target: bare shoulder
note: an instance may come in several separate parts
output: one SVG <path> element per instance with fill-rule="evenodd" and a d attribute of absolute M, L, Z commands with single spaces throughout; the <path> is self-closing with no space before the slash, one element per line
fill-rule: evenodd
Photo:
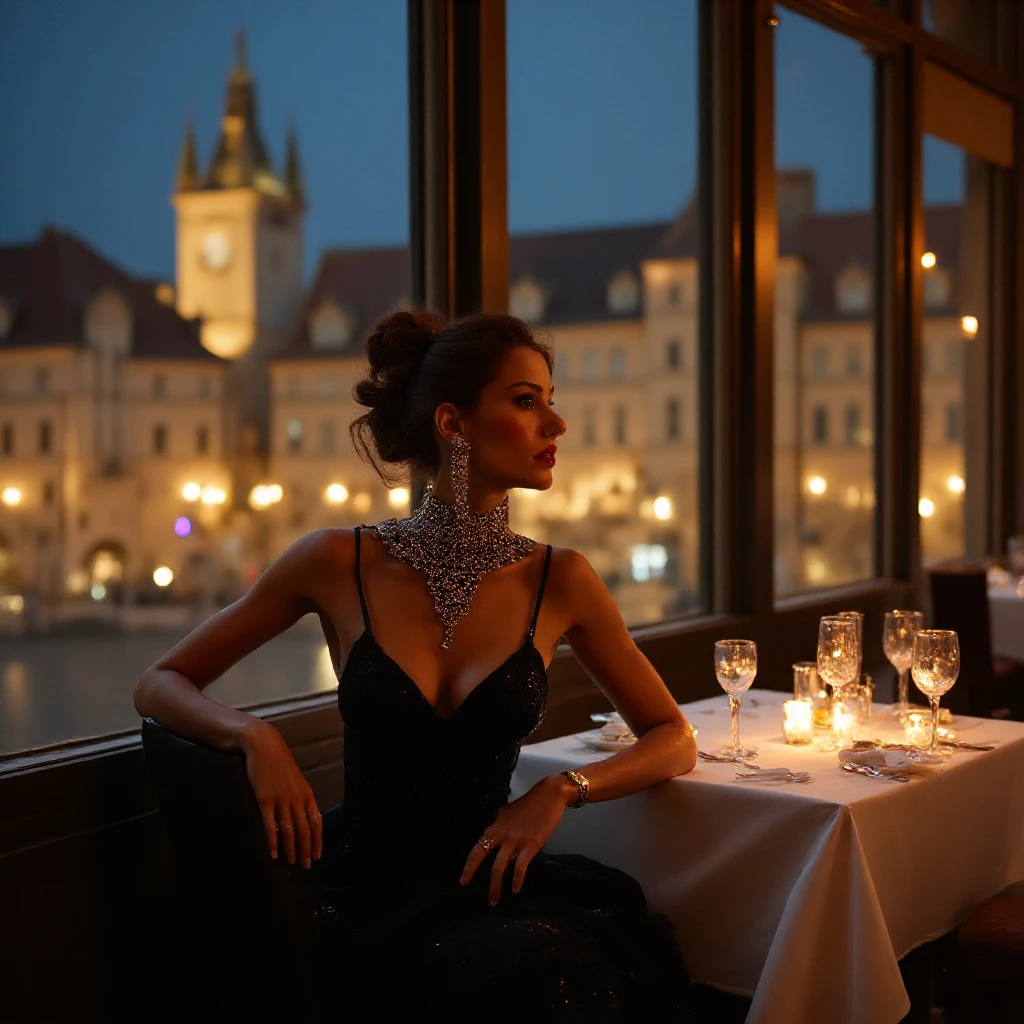
<path fill-rule="evenodd" d="M 548 587 L 562 604 L 568 607 L 589 603 L 602 595 L 609 595 L 606 586 L 589 561 L 583 554 L 573 548 L 553 546 L 549 575 Z"/>

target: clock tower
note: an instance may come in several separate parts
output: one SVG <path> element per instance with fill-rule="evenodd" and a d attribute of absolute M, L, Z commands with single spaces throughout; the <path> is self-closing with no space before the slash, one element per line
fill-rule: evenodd
<path fill-rule="evenodd" d="M 294 130 L 289 131 L 283 174 L 274 171 L 259 130 L 254 83 L 246 64 L 244 35 L 236 36 L 236 63 L 229 76 L 225 108 L 219 140 L 207 170 L 201 172 L 192 125 L 187 128 L 172 201 L 176 212 L 176 287 L 178 313 L 187 318 L 199 318 L 202 344 L 210 351 L 235 363 L 229 373 L 227 438 L 235 454 L 253 454 L 266 448 L 268 405 L 266 362 L 291 327 L 302 300 L 302 221 L 305 197 Z"/>

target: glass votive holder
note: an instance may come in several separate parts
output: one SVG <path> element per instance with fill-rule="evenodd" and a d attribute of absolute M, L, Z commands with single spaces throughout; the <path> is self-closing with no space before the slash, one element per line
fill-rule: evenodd
<path fill-rule="evenodd" d="M 811 702 L 813 694 L 820 688 L 818 678 L 816 662 L 805 661 L 793 663 L 794 695 L 794 700 Z"/>
<path fill-rule="evenodd" d="M 783 702 L 783 731 L 787 743 L 794 744 L 803 744 L 810 743 L 812 739 L 812 706 L 809 701 L 801 700 L 792 700 Z"/>
<path fill-rule="evenodd" d="M 904 718 L 905 739 L 908 745 L 926 749 L 931 745 L 931 712 L 922 710 L 910 710 Z"/>
<path fill-rule="evenodd" d="M 834 730 L 836 742 L 841 748 L 847 748 L 854 742 L 858 724 L 857 711 L 853 704 L 844 699 L 836 702 L 834 708 Z"/>
<path fill-rule="evenodd" d="M 817 689 L 812 692 L 811 698 L 812 714 L 812 724 L 814 728 L 831 729 L 833 724 L 832 715 L 832 705 L 831 696 L 826 689 Z"/>
<path fill-rule="evenodd" d="M 843 692 L 843 699 L 852 706 L 859 724 L 864 725 L 869 723 L 871 718 L 874 686 L 870 676 L 865 674 L 860 682 L 848 685 Z"/>

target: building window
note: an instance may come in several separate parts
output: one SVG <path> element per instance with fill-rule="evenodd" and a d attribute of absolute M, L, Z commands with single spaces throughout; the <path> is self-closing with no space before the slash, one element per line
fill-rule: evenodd
<path fill-rule="evenodd" d="M 669 441 L 675 441 L 679 440 L 681 436 L 680 409 L 680 401 L 673 397 L 668 400 L 666 406 L 666 436 Z"/>
<path fill-rule="evenodd" d="M 4 455 L 12 455 L 14 450 L 14 425 L 10 423 L 4 423 L 0 435 L 0 449 Z"/>
<path fill-rule="evenodd" d="M 828 411 L 826 407 L 822 406 L 815 406 L 812 412 L 812 435 L 813 443 L 817 445 L 824 445 L 828 443 Z"/>
<path fill-rule="evenodd" d="M 861 349 L 859 345 L 851 345 L 847 347 L 846 356 L 846 371 L 848 376 L 859 376 L 863 369 L 861 358 Z"/>
<path fill-rule="evenodd" d="M 955 341 L 948 344 L 946 350 L 946 365 L 947 373 L 954 376 L 959 376 L 963 370 L 963 356 L 964 354 L 962 342 Z"/>
<path fill-rule="evenodd" d="M 628 314 L 637 312 L 640 305 L 640 283 L 635 274 L 629 269 L 623 269 L 614 276 L 608 284 L 607 293 L 607 304 L 610 312 L 620 314 Z"/>
<path fill-rule="evenodd" d="M 680 342 L 676 339 L 670 339 L 666 344 L 666 366 L 671 369 L 679 369 L 681 365 L 681 349 Z"/>
<path fill-rule="evenodd" d="M 49 420 L 45 420 L 39 423 L 39 448 L 40 454 L 50 454 L 52 449 L 52 424 Z"/>
<path fill-rule="evenodd" d="M 333 300 L 327 299 L 312 315 L 310 321 L 310 330 L 313 347 L 321 349 L 342 349 L 350 341 L 354 328 L 353 319 Z"/>
<path fill-rule="evenodd" d="M 667 290 L 667 301 L 669 305 L 674 307 L 680 305 L 682 294 L 681 286 L 677 283 L 672 283 Z"/>
<path fill-rule="evenodd" d="M 153 453 L 158 455 L 165 454 L 167 449 L 167 429 L 165 424 L 158 424 L 153 427 L 152 441 Z"/>
<path fill-rule="evenodd" d="M 613 428 L 614 438 L 614 443 L 618 445 L 622 445 L 626 443 L 627 437 L 627 411 L 626 406 L 620 404 L 615 407 L 614 412 L 614 424 Z"/>
<path fill-rule="evenodd" d="M 320 427 L 320 450 L 321 454 L 329 455 L 334 453 L 335 449 L 335 424 L 333 420 L 326 420 L 321 422 Z"/>
<path fill-rule="evenodd" d="M 209 431 L 207 425 L 201 425 L 197 428 L 196 439 L 196 446 L 197 454 L 204 455 L 208 453 L 209 447 Z"/>
<path fill-rule="evenodd" d="M 540 322 L 544 317 L 547 298 L 544 290 L 536 280 L 530 275 L 524 275 L 510 290 L 509 307 L 512 315 L 532 324 Z"/>
<path fill-rule="evenodd" d="M 167 385 L 165 374 L 157 374 L 153 377 L 152 384 L 152 397 L 155 399 L 162 399 L 166 397 Z"/>
<path fill-rule="evenodd" d="M 609 372 L 612 379 L 620 380 L 625 377 L 626 369 L 626 354 L 624 349 L 620 347 L 616 347 L 611 350 L 609 361 Z"/>
<path fill-rule="evenodd" d="M 301 452 L 304 431 L 302 422 L 294 418 L 287 423 L 287 442 L 288 450 L 294 453 Z"/>
<path fill-rule="evenodd" d="M 856 404 L 851 404 L 847 406 L 845 413 L 845 424 L 846 444 L 850 446 L 857 446 L 860 442 L 861 435 L 860 412 L 860 406 Z"/>
<path fill-rule="evenodd" d="M 828 376 L 829 368 L 828 349 L 823 346 L 816 346 L 812 352 L 812 375 L 816 378 L 824 378 Z"/>
<path fill-rule="evenodd" d="M 564 381 L 569 379 L 569 356 L 567 352 L 562 351 L 555 354 L 554 371 L 554 379 L 557 381 Z"/>
<path fill-rule="evenodd" d="M 44 482 L 43 489 L 43 502 L 46 507 L 51 507 L 54 505 L 55 497 L 55 486 L 53 480 L 48 480 Z"/>
<path fill-rule="evenodd" d="M 941 309 L 949 306 L 951 298 L 951 275 L 946 271 L 938 268 L 934 268 L 925 273 L 923 285 L 923 299 L 926 309 Z"/>
<path fill-rule="evenodd" d="M 962 425 L 961 408 L 959 404 L 952 403 L 946 406 L 946 441 L 949 443 L 958 443 L 962 441 Z"/>
<path fill-rule="evenodd" d="M 593 348 L 588 348 L 584 355 L 584 378 L 588 380 L 596 380 L 599 375 L 599 358 L 597 350 Z"/>
<path fill-rule="evenodd" d="M 50 387 L 50 370 L 45 367 L 38 367 L 35 372 L 35 390 L 38 395 L 45 395 L 49 393 Z"/>
<path fill-rule="evenodd" d="M 593 446 L 596 442 L 596 416 L 595 411 L 591 406 L 583 410 L 582 440 L 584 445 Z"/>

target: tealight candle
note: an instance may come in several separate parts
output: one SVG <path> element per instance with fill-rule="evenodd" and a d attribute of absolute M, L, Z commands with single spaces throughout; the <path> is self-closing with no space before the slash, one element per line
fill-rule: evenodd
<path fill-rule="evenodd" d="M 811 704 L 803 700 L 790 700 L 783 703 L 784 718 L 783 727 L 786 742 L 792 744 L 802 744 L 811 742 L 812 736 L 812 709 Z"/>
<path fill-rule="evenodd" d="M 842 703 L 837 703 L 834 712 L 834 727 L 836 742 L 842 747 L 847 747 L 852 744 L 857 726 L 857 716 L 853 709 Z"/>
<path fill-rule="evenodd" d="M 905 736 L 906 741 L 909 745 L 921 748 L 928 748 L 931 743 L 931 711 L 909 711 L 904 718 Z"/>

